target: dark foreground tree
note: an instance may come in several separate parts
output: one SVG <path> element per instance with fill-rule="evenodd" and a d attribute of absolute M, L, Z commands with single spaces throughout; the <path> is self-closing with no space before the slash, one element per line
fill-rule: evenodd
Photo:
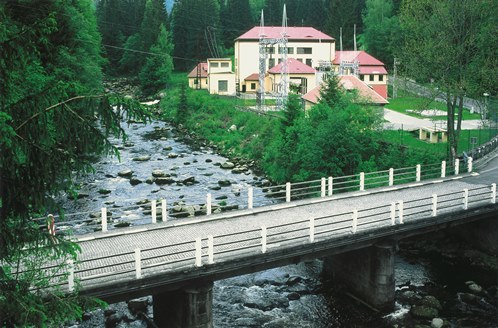
<path fill-rule="evenodd" d="M 46 223 L 31 218 L 58 210 L 53 196 L 62 191 L 72 192 L 74 174 L 91 170 L 87 155 L 115 153 L 114 148 L 106 138 L 110 135 L 124 136 L 119 124 L 123 108 L 129 108 L 128 114 L 142 116 L 139 107 L 125 107 L 126 104 L 116 103 L 112 107 L 113 97 L 102 95 L 101 78 L 100 36 L 97 32 L 93 0 L 77 0 L 69 2 L 52 0 L 0 2 L 0 91 L 0 211 L 0 326 L 16 326 L 41 327 L 59 325 L 69 318 L 79 318 L 87 301 L 73 293 L 67 294 L 67 285 L 57 287 L 57 283 L 65 281 L 67 259 L 76 260 L 78 246 L 60 236 L 50 236 Z M 47 265 L 54 265 L 48 271 L 41 268 Z"/>
<path fill-rule="evenodd" d="M 403 2 L 400 17 L 405 39 L 402 55 L 402 62 L 406 68 L 408 75 L 424 83 L 433 82 L 439 89 L 446 100 L 447 108 L 448 154 L 450 160 L 455 158 L 458 153 L 458 141 L 460 137 L 462 115 L 463 111 L 463 99 L 465 95 L 481 96 L 485 91 L 495 96 L 498 83 L 496 73 L 498 63 L 496 59 L 498 42 L 496 28 L 498 21 L 496 14 L 498 7 L 498 2 L 491 0 L 463 0 L 457 1 L 447 0 L 441 1 L 419 0 Z"/>

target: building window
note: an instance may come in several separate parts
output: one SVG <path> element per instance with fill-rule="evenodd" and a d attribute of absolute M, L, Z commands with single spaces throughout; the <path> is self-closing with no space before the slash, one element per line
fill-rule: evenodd
<path fill-rule="evenodd" d="M 292 47 L 288 47 L 287 50 L 287 54 L 293 54 L 294 52 L 294 48 Z M 283 52 L 284 47 L 283 49 L 283 47 L 279 47 L 279 54 L 282 54 Z"/>
<path fill-rule="evenodd" d="M 298 61 L 302 63 L 303 61 L 303 59 L 301 58 L 297 58 L 297 62 Z"/>
<path fill-rule="evenodd" d="M 380 82 L 384 81 L 384 75 L 379 75 L 379 80 Z"/>
<path fill-rule="evenodd" d="M 256 83 L 251 83 L 251 90 L 255 90 L 256 88 Z"/>
<path fill-rule="evenodd" d="M 271 47 L 266 47 L 266 53 L 269 54 L 273 54 L 275 53 L 275 49 L 272 45 Z"/>
<path fill-rule="evenodd" d="M 274 58 L 270 58 L 269 61 L 269 68 L 273 68 L 275 65 L 275 60 Z"/>
<path fill-rule="evenodd" d="M 312 54 L 312 48 L 310 47 L 297 47 L 297 54 Z"/>
<path fill-rule="evenodd" d="M 221 92 L 227 92 L 228 90 L 228 81 L 226 80 L 219 80 L 218 83 L 218 91 Z"/>
<path fill-rule="evenodd" d="M 306 59 L 306 65 L 307 65 L 311 67 L 312 65 L 312 59 Z"/>
<path fill-rule="evenodd" d="M 198 79 L 196 79 L 198 78 L 194 79 L 194 84 L 197 85 L 198 83 Z"/>
<path fill-rule="evenodd" d="M 374 75 L 372 74 L 370 75 L 369 76 L 369 81 L 372 81 L 370 82 L 374 81 Z"/>
<path fill-rule="evenodd" d="M 217 62 L 211 62 L 210 65 L 211 68 L 215 68 L 219 67 L 219 63 Z"/>
<path fill-rule="evenodd" d="M 225 67 L 225 68 L 229 67 L 229 63 L 227 62 L 222 62 L 221 65 L 221 67 Z"/>
<path fill-rule="evenodd" d="M 365 75 L 361 74 L 360 75 L 360 80 L 364 81 L 365 79 Z"/>

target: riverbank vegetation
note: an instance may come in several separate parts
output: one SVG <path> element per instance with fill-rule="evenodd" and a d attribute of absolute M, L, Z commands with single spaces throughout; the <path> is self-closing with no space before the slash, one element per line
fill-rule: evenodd
<path fill-rule="evenodd" d="M 274 182 L 301 181 L 329 176 L 349 175 L 363 171 L 371 171 L 429 163 L 434 163 L 444 158 L 444 152 L 435 152 L 431 149 L 412 148 L 398 145 L 385 138 L 380 127 L 382 116 L 379 107 L 364 106 L 354 102 L 355 95 L 343 92 L 335 83 L 330 82 L 322 97 L 323 101 L 305 114 L 302 110 L 300 100 L 296 95 L 291 95 L 285 111 L 281 113 L 272 112 L 261 114 L 236 106 L 238 100 L 234 98 L 209 95 L 206 91 L 186 89 L 182 92 L 180 85 L 167 91 L 168 102 L 162 102 L 163 118 L 181 125 L 199 138 L 203 138 L 216 145 L 222 154 L 233 157 L 242 157 L 257 161 L 261 170 Z M 176 73 L 175 82 L 185 83 L 185 79 Z"/>

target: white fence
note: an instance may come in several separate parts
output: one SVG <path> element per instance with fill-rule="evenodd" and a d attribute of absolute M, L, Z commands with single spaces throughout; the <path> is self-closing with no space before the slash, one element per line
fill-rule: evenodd
<path fill-rule="evenodd" d="M 441 215 L 474 209 L 496 203 L 496 184 L 447 193 L 429 195 L 424 198 L 406 201 L 401 200 L 380 205 L 322 216 L 317 216 L 283 224 L 265 225 L 258 228 L 217 235 L 199 236 L 195 239 L 169 245 L 141 249 L 110 255 L 103 249 L 101 256 L 86 258 L 70 266 L 68 275 L 61 275 L 53 279 L 68 277 L 68 281 L 59 281 L 58 285 L 67 285 L 70 292 L 74 289 L 75 281 L 83 286 L 119 279 L 138 279 L 159 272 L 178 272 L 259 254 L 270 253 L 275 250 L 290 249 L 306 244 L 326 241 L 341 240 L 363 233 L 371 235 L 394 226 L 431 220 L 437 220 Z M 47 266 L 47 270 L 56 266 Z"/>
<path fill-rule="evenodd" d="M 328 177 L 304 182 L 288 183 L 282 185 L 266 186 L 259 188 L 249 187 L 244 190 L 237 191 L 239 197 L 247 199 L 236 204 L 226 204 L 224 191 L 213 191 L 201 199 L 191 198 L 187 200 L 167 200 L 163 199 L 148 201 L 140 201 L 133 205 L 108 208 L 103 206 L 98 213 L 90 212 L 69 213 L 62 216 L 54 215 L 56 227 L 69 227 L 75 230 L 79 227 L 84 226 L 99 231 L 106 231 L 121 227 L 144 222 L 154 224 L 160 221 L 165 222 L 171 219 L 214 214 L 230 210 L 247 209 L 269 205 L 278 202 L 289 202 L 306 198 L 321 197 L 326 197 L 345 192 L 362 191 L 373 188 L 386 187 L 420 181 L 427 179 L 443 178 L 468 172 L 472 172 L 473 166 L 472 158 L 468 158 L 466 163 L 456 159 L 452 166 L 445 161 L 437 164 L 399 168 L 367 173 L 363 172 L 355 175 L 336 177 Z M 43 218 L 37 219 L 42 227 L 47 220 Z"/>

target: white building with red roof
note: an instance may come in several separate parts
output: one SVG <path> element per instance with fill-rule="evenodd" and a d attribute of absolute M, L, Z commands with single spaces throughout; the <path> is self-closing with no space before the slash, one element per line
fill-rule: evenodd
<path fill-rule="evenodd" d="M 374 92 L 383 100 L 379 100 L 379 104 L 387 98 L 387 71 L 384 64 L 364 51 L 336 51 L 334 38 L 312 27 L 287 27 L 284 35 L 282 26 L 271 26 L 262 28 L 258 26 L 251 29 L 237 38 L 234 45 L 235 58 L 233 63 L 234 69 L 232 73 L 232 63 L 227 59 L 210 59 L 208 63 L 203 63 L 201 67 L 194 68 L 189 75 L 190 87 L 198 87 L 194 82 L 201 74 L 201 80 L 206 73 L 205 81 L 201 81 L 202 88 L 206 87 L 210 93 L 219 93 L 227 95 L 234 95 L 238 91 L 244 93 L 257 93 L 260 87 L 260 39 L 267 41 L 265 47 L 264 90 L 268 93 L 277 92 L 282 76 L 283 49 L 274 41 L 285 36 L 287 40 L 287 60 L 286 71 L 289 84 L 289 89 L 304 95 L 318 86 L 321 82 L 324 68 L 331 70 L 341 76 L 355 76 L 364 83 L 348 82 L 354 87 L 362 89 L 367 86 L 369 91 L 365 90 L 360 92 L 364 94 Z M 375 95 L 370 95 L 367 99 L 375 99 Z"/>
<path fill-rule="evenodd" d="M 358 71 L 356 75 L 364 82 L 375 90 L 378 94 L 384 98 L 387 98 L 387 72 L 384 63 L 375 58 L 364 51 L 337 51 L 333 62 L 335 70 L 338 74 L 340 71 L 340 67 L 341 63 L 358 63 Z M 344 71 L 342 75 L 350 75 L 356 73 L 347 68 L 345 73 Z"/>
<path fill-rule="evenodd" d="M 320 31 L 312 27 L 287 27 L 286 29 L 288 58 L 292 58 L 312 68 L 318 66 L 320 61 L 327 61 L 331 62 L 335 56 L 335 39 Z M 282 26 L 271 26 L 262 28 L 258 26 L 251 29 L 237 38 L 234 45 L 235 57 L 235 73 L 236 79 L 240 84 L 240 88 L 243 93 L 250 89 L 245 81 L 249 77 L 259 74 L 259 45 L 260 37 L 267 39 L 277 39 L 282 37 Z M 266 63 L 266 71 L 267 71 L 278 65 L 282 50 L 276 45 L 266 45 L 266 52 L 267 56 Z"/>
<path fill-rule="evenodd" d="M 207 89 L 208 87 L 208 64 L 207 62 L 203 62 L 196 65 L 188 75 L 189 87 L 193 89 Z"/>
<path fill-rule="evenodd" d="M 354 91 L 358 93 L 358 101 L 362 103 L 382 106 L 387 104 L 388 102 L 385 98 L 378 94 L 373 88 L 368 85 L 363 81 L 353 75 L 343 75 L 339 77 L 339 86 L 348 92 L 352 92 Z M 304 104 L 305 110 L 309 109 L 320 101 L 320 93 L 321 85 L 318 86 L 306 93 L 302 97 Z"/>

